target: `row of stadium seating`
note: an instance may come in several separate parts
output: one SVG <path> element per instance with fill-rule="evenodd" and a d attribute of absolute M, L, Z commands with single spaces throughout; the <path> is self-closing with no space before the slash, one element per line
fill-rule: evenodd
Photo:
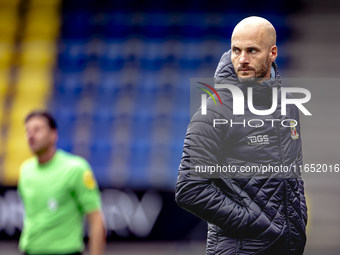
<path fill-rule="evenodd" d="M 20 164 L 26 159 L 32 155 L 25 141 L 26 140 L 23 121 L 28 112 L 34 109 L 40 109 L 47 108 L 49 99 L 53 86 L 53 71 L 57 47 L 55 41 L 59 34 L 60 18 L 58 7 L 61 1 L 54 0 L 48 1 L 40 0 L 22 1 L 2 0 L 0 4 L 1 8 L 0 21 L 0 33 L 2 36 L 0 43 L 0 68 L 3 68 L 4 78 L 3 86 L 10 88 L 4 94 L 10 107 L 3 107 L 2 112 L 5 117 L 1 127 L 8 127 L 6 134 L 3 140 L 4 145 L 2 154 L 3 158 L 3 181 L 5 185 L 15 185 L 18 177 Z M 1 47 L 4 43 L 7 47 Z M 6 81 L 6 76 L 9 77 Z"/>
<path fill-rule="evenodd" d="M 190 116 L 190 78 L 212 78 L 220 57 L 230 46 L 230 37 L 233 27 L 247 15 L 234 11 L 235 5 L 227 1 L 196 1 L 181 2 L 177 1 L 115 1 L 73 0 L 63 1 L 61 17 L 59 0 L 32 0 L 28 2 L 19 1 L 12 7 L 13 13 L 0 16 L 0 31 L 5 35 L 13 35 L 12 39 L 0 40 L 0 95 L 7 106 L 0 112 L 0 120 L 5 119 L 1 127 L 8 127 L 4 141 L 3 162 L 4 184 L 15 184 L 20 163 L 31 154 L 25 143 L 23 120 L 28 111 L 37 108 L 49 108 L 56 118 L 60 129 L 58 147 L 88 158 L 101 187 L 119 187 L 142 188 L 150 187 L 173 189 L 181 156 L 184 137 Z M 292 32 L 285 26 L 285 14 L 292 1 L 276 1 L 279 10 L 275 13 L 261 15 L 269 19 L 277 28 L 278 44 L 284 44 Z M 281 68 L 290 62 L 282 53 L 277 61 Z M 14 25 L 10 29 L 3 25 L 8 18 Z M 10 6 L 10 0 L 1 0 Z M 228 12 L 221 11 L 223 6 Z"/>
<path fill-rule="evenodd" d="M 181 156 L 184 137 L 190 118 L 190 78 L 202 77 L 207 78 L 212 77 L 220 57 L 230 46 L 230 36 L 233 28 L 245 15 L 229 12 L 208 12 L 204 9 L 190 12 L 177 11 L 170 9 L 161 11 L 153 9 L 154 1 L 149 1 L 145 12 L 134 11 L 134 4 L 140 5 L 135 1 L 127 1 L 129 5 L 121 2 L 103 1 L 99 4 L 90 0 L 83 2 L 80 9 L 77 0 L 64 2 L 62 31 L 59 46 L 58 65 L 55 75 L 55 84 L 50 106 L 59 124 L 59 147 L 83 156 L 88 159 L 101 186 L 114 186 L 136 188 L 155 187 L 169 189 L 173 189 Z M 283 15 L 268 16 L 277 27 L 279 36 L 279 43 L 284 43 L 290 35 L 290 30 L 285 27 Z M 278 64 L 286 61 L 283 56 Z"/>
<path fill-rule="evenodd" d="M 16 35 L 18 28 L 18 1 L 1 1 L 0 4 L 0 157 L 1 159 L 6 151 L 5 147 L 6 143 L 6 137 L 3 135 L 4 127 L 6 120 L 6 110 L 7 96 L 9 92 L 11 80 L 11 70 L 10 68 L 13 61 L 13 57 L 15 53 L 15 48 L 14 43 Z"/>
<path fill-rule="evenodd" d="M 97 63 L 101 70 L 112 71 L 120 70 L 127 64 L 139 65 L 146 70 L 159 70 L 165 65 L 171 65 L 178 64 L 179 68 L 190 69 L 195 69 L 206 63 L 215 63 L 219 59 L 221 50 L 225 49 L 230 45 L 230 41 L 202 39 L 198 40 L 190 40 L 186 39 L 180 40 L 176 39 L 162 40 L 152 40 L 128 39 L 124 40 L 112 40 L 108 41 L 98 40 L 87 41 L 77 40 L 67 40 L 60 46 L 59 65 L 63 72 L 70 72 L 83 71 L 89 62 Z"/>
<path fill-rule="evenodd" d="M 64 11 L 75 10 L 79 10 L 79 9 L 99 12 L 104 10 L 107 11 L 117 10 L 134 11 L 138 10 L 142 12 L 153 10 L 161 10 L 170 12 L 175 11 L 204 11 L 208 12 L 213 11 L 217 12 L 228 11 L 231 13 L 238 13 L 242 12 L 246 13 L 250 11 L 257 12 L 264 10 L 263 6 L 272 5 L 271 13 L 282 16 L 292 11 L 292 6 L 294 6 L 296 11 L 299 6 L 299 2 L 291 0 L 278 0 L 274 2 L 267 0 L 263 0 L 262 2 L 255 5 L 250 5 L 246 0 L 241 0 L 238 2 L 228 1 L 212 0 L 208 1 L 204 0 L 189 0 L 185 1 L 177 0 L 163 0 L 162 2 L 155 0 L 128 0 L 122 1 L 100 0 L 68 0 L 64 7 Z"/>
<path fill-rule="evenodd" d="M 142 39 L 153 38 L 163 39 L 170 36 L 176 36 L 182 38 L 199 38 L 203 36 L 218 36 L 221 38 L 229 38 L 233 28 L 237 22 L 247 16 L 258 14 L 265 16 L 274 23 L 278 33 L 280 34 L 279 42 L 286 40 L 290 33 L 285 23 L 285 16 L 293 10 L 297 10 L 300 6 L 298 2 L 290 0 L 281 0 L 273 2 L 269 0 L 264 0 L 254 6 L 243 1 L 239 2 L 213 0 L 209 1 L 203 0 L 191 0 L 185 1 L 173 0 L 159 1 L 153 0 L 141 1 L 137 0 L 117 1 L 100 0 L 102 1 L 90 0 L 83 1 L 77 0 L 65 1 L 63 10 L 64 22 L 68 26 L 64 26 L 62 31 L 64 39 L 88 39 L 94 36 L 98 36 L 106 40 L 117 38 L 142 36 Z M 272 7 L 271 12 L 265 12 L 268 6 Z"/>
<path fill-rule="evenodd" d="M 143 36 L 143 38 L 162 39 L 170 36 L 174 37 L 195 39 L 203 36 L 228 38 L 232 32 L 236 20 L 241 20 L 245 14 L 234 14 L 230 13 L 224 14 L 200 12 L 183 13 L 179 12 L 174 13 L 164 12 L 149 12 L 143 13 L 137 12 L 135 13 L 118 11 L 104 12 L 99 18 L 91 11 L 76 10 L 65 15 L 65 20 L 69 25 L 63 27 L 63 34 L 65 39 L 85 39 L 90 38 L 95 34 L 106 40 L 124 38 L 128 37 L 132 35 L 137 36 Z M 276 23 L 276 30 L 281 35 L 279 42 L 286 39 L 289 35 L 290 31 L 285 25 L 283 16 L 267 15 L 269 19 Z"/>

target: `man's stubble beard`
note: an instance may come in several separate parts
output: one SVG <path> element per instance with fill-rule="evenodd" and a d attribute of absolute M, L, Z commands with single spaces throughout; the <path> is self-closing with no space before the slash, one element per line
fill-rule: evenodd
<path fill-rule="evenodd" d="M 266 59 L 265 63 L 261 65 L 260 69 L 255 71 L 255 72 L 254 76 L 250 77 L 238 77 L 239 81 L 242 83 L 250 83 L 258 81 L 264 77 L 265 77 L 268 72 L 270 68 L 271 67 L 269 58 L 267 59 Z"/>
<path fill-rule="evenodd" d="M 45 144 L 43 144 L 39 147 L 35 149 L 35 150 L 31 148 L 33 154 L 37 155 L 37 156 L 41 155 L 45 153 L 51 148 L 51 144 L 47 143 Z"/>

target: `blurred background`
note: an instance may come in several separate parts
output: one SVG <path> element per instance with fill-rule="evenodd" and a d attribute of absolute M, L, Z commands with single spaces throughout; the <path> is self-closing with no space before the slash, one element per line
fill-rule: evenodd
<path fill-rule="evenodd" d="M 221 55 L 230 48 L 230 38 L 234 26 L 245 17 L 254 15 L 266 18 L 273 24 L 277 32 L 279 55 L 277 62 L 282 77 L 291 78 L 301 77 L 318 78 L 327 77 L 340 78 L 337 63 L 340 53 L 337 49 L 340 42 L 340 4 L 329 0 L 321 1 L 265 0 L 255 4 L 251 1 L 192 0 L 184 1 L 128 0 L 124 1 L 90 0 L 0 0 L 0 240 L 0 254 L 18 254 L 17 243 L 22 225 L 23 209 L 16 192 L 16 187 L 20 163 L 31 155 L 25 139 L 23 120 L 27 113 L 34 109 L 48 109 L 56 118 L 59 128 L 59 148 L 83 156 L 90 162 L 102 192 L 103 210 L 107 221 L 108 243 L 107 254 L 205 254 L 206 223 L 178 207 L 174 201 L 174 191 L 186 128 L 190 120 L 189 107 L 190 78 L 212 78 Z M 340 254 L 340 184 L 337 178 L 309 179 L 305 181 L 310 213 L 306 254 Z M 323 127 L 313 125 L 311 120 L 302 118 L 304 137 L 304 159 L 337 160 L 339 119 L 334 119 L 333 128 L 327 130 L 328 139 L 320 142 L 327 146 L 322 150 L 315 148 L 315 136 Z M 328 94 L 316 83 L 311 92 L 322 95 L 319 102 L 324 108 L 318 108 L 321 115 L 329 106 L 335 111 L 339 106 L 337 99 L 340 88 Z"/>

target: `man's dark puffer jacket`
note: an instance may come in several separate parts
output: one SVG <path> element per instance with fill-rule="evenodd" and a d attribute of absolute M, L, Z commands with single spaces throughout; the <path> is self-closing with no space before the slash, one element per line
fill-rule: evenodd
<path fill-rule="evenodd" d="M 237 173 L 226 177 L 214 178 L 208 173 L 194 174 L 195 166 L 235 165 L 239 170 L 241 166 L 256 165 L 287 166 L 291 165 L 297 167 L 302 164 L 302 154 L 300 126 L 296 126 L 298 138 L 291 132 L 291 127 L 284 127 L 279 123 L 285 119 L 293 119 L 299 121 L 299 113 L 296 105 L 288 104 L 286 115 L 281 115 L 281 90 L 278 88 L 278 108 L 269 116 L 258 116 L 251 113 L 247 107 L 246 86 L 238 82 L 231 60 L 231 55 L 230 51 L 223 55 L 215 73 L 215 84 L 236 84 L 245 94 L 245 108 L 244 115 L 233 115 L 232 110 L 233 101 L 229 89 L 223 89 L 217 90 L 224 106 L 216 106 L 210 97 L 207 101 L 207 115 L 201 115 L 200 108 L 193 117 L 188 127 L 177 181 L 175 198 L 178 205 L 208 222 L 207 250 L 205 254 L 214 255 L 220 254 L 227 255 L 298 255 L 303 254 L 306 241 L 307 210 L 304 193 L 304 185 L 299 173 L 292 176 L 288 174 L 285 178 L 274 176 L 263 178 L 250 177 L 242 178 Z M 253 102 L 255 109 L 262 110 L 270 108 L 272 103 L 272 87 L 282 87 L 276 64 L 273 63 L 276 77 L 266 82 L 253 84 Z M 252 119 L 281 119 L 275 122 L 265 121 L 262 127 L 253 127 L 238 125 L 217 125 L 213 127 L 213 119 L 231 119 L 235 122 Z M 249 136 L 268 135 L 269 144 L 250 144 Z M 286 97 L 293 97 L 289 93 Z"/>

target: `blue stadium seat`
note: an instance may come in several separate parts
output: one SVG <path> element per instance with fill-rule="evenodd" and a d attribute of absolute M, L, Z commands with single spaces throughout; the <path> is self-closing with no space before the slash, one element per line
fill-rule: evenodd
<path fill-rule="evenodd" d="M 104 10 L 110 13 L 118 10 L 121 11 L 130 11 L 130 12 L 134 10 L 141 10 L 141 6 L 142 8 L 145 4 L 146 3 L 138 0 L 131 0 L 117 1 L 105 0 L 103 4 L 103 10 Z"/>
<path fill-rule="evenodd" d="M 276 15 L 272 13 L 264 13 L 262 16 L 267 19 L 272 23 L 275 28 L 277 35 L 277 45 L 283 43 L 289 39 L 291 35 L 291 30 L 287 24 L 286 19 L 286 17 L 282 15 Z"/>
<path fill-rule="evenodd" d="M 81 72 L 76 72 L 74 73 L 60 73 L 56 79 L 56 92 L 61 95 L 67 96 L 68 95 L 79 95 L 82 91 L 83 90 L 82 77 L 83 73 Z"/>
<path fill-rule="evenodd" d="M 54 104 L 60 105 L 62 106 L 69 107 L 69 111 L 73 111 L 76 109 L 84 87 L 82 83 L 82 76 L 81 78 L 82 73 L 64 74 L 60 73 L 60 75 L 57 75 L 53 98 L 54 100 Z"/>
<path fill-rule="evenodd" d="M 110 11 L 112 12 L 107 12 L 104 18 L 103 24 L 102 27 L 102 35 L 103 35 L 105 39 L 110 39 L 123 38 L 129 35 L 132 30 L 132 26 L 130 25 L 131 21 L 131 14 L 127 12 L 121 11 Z"/>
<path fill-rule="evenodd" d="M 144 188 L 149 187 L 150 183 L 148 175 L 148 168 L 150 160 L 150 146 L 147 142 L 143 144 L 134 144 L 131 149 L 131 156 L 129 161 L 130 169 L 129 177 L 128 182 L 131 187 Z"/>
<path fill-rule="evenodd" d="M 93 14 L 91 9 L 72 9 L 72 10 L 66 13 L 67 12 L 64 13 L 63 18 L 62 34 L 64 39 L 88 39 L 90 38 L 93 31 L 93 27 L 92 18 Z M 81 6 L 82 4 L 78 5 Z"/>
<path fill-rule="evenodd" d="M 194 41 L 187 41 L 181 45 L 183 45 L 183 46 L 180 57 L 179 62 L 181 68 L 184 69 L 195 70 L 199 68 L 203 61 L 202 56 L 199 54 L 201 53 L 200 46 L 200 41 L 192 40 Z"/>
<path fill-rule="evenodd" d="M 112 145 L 110 140 L 106 138 L 98 139 L 96 138 L 98 137 L 92 137 L 92 142 L 90 146 L 91 153 L 90 158 L 90 159 L 94 166 L 100 167 L 104 167 L 108 165 L 110 161 L 110 156 L 112 152 Z"/>
<path fill-rule="evenodd" d="M 154 107 L 155 103 L 155 93 L 151 93 L 146 92 L 142 93 L 139 93 L 135 99 L 136 101 L 135 105 L 135 109 L 134 120 L 138 122 L 139 121 L 152 121 L 154 111 L 155 111 Z"/>
<path fill-rule="evenodd" d="M 73 142 L 75 126 L 74 117 L 64 112 L 60 115 L 57 113 L 54 114 L 58 127 L 58 138 L 57 147 L 69 152 L 72 152 L 74 147 L 74 143 Z M 62 116 L 64 115 L 62 114 L 66 115 L 68 116 Z"/>
<path fill-rule="evenodd" d="M 161 55 L 162 53 L 162 41 L 153 40 L 151 41 L 146 41 L 145 45 L 143 52 L 144 52 L 142 56 L 141 57 L 141 67 L 146 70 L 160 70 L 165 62 L 166 59 Z"/>
<path fill-rule="evenodd" d="M 133 122 L 132 132 L 133 138 L 133 143 L 142 146 L 147 146 L 151 142 L 152 122 L 148 119 L 134 119 Z"/>
<path fill-rule="evenodd" d="M 97 97 L 96 99 L 99 104 L 102 103 L 103 105 L 112 103 L 113 101 L 117 99 L 118 94 L 121 90 L 123 86 L 122 87 L 121 76 L 121 72 L 117 71 L 118 72 L 100 72 L 99 76 L 100 75 L 98 83 L 96 87 L 97 93 Z"/>
<path fill-rule="evenodd" d="M 183 151 L 183 147 L 184 137 L 182 143 L 176 142 L 172 143 L 170 147 L 170 158 L 169 163 L 168 161 L 170 171 L 169 173 L 169 177 L 175 180 L 176 180 L 178 174 L 178 170 L 181 160 Z"/>
<path fill-rule="evenodd" d="M 60 52 L 58 60 L 58 65 L 61 70 L 65 72 L 75 72 L 84 70 L 86 66 L 88 60 L 87 51 L 87 45 L 88 41 L 86 40 L 69 40 L 63 42 L 60 48 Z"/>
<path fill-rule="evenodd" d="M 147 37 L 148 38 L 152 38 L 154 39 L 159 38 L 163 38 L 167 36 L 169 31 L 169 14 L 165 12 L 159 12 L 155 11 L 157 12 L 152 12 L 146 13 L 144 14 L 145 18 L 145 19 L 141 27 L 141 29 L 140 33 Z"/>
<path fill-rule="evenodd" d="M 61 137 L 58 140 L 57 144 L 57 148 L 59 148 L 68 152 L 72 153 L 74 148 L 74 145 L 72 141 L 67 139 L 65 139 Z"/>
<path fill-rule="evenodd" d="M 71 124 L 68 123 L 73 123 L 76 121 L 77 117 L 76 109 L 75 108 L 71 108 L 67 105 L 63 105 L 62 103 L 58 103 L 56 104 L 55 104 L 52 110 L 53 115 L 60 124 L 61 126 L 61 122 L 67 126 Z"/>
<path fill-rule="evenodd" d="M 113 123 L 115 119 L 115 116 L 112 108 L 108 107 L 104 107 L 100 106 L 102 107 L 96 107 L 94 112 L 93 121 L 92 133 L 92 137 L 96 139 L 109 139 L 111 136 L 113 132 Z"/>
<path fill-rule="evenodd" d="M 106 42 L 103 48 L 103 54 L 100 58 L 99 60 L 101 69 L 105 71 L 116 71 L 120 70 L 124 66 L 125 60 L 123 56 L 124 50 L 124 44 L 125 40 L 109 40 L 111 41 L 106 41 Z"/>
<path fill-rule="evenodd" d="M 98 0 L 68 0 L 68 1 L 64 3 L 64 12 L 68 10 L 80 10 L 78 9 L 87 10 L 91 10 L 94 6 L 97 1 Z"/>
<path fill-rule="evenodd" d="M 180 24 L 180 28 L 179 33 L 180 31 L 180 36 L 184 38 L 190 38 L 197 39 L 201 38 L 204 34 L 205 26 L 205 16 L 203 12 L 187 12 L 186 14 L 182 16 L 182 20 Z"/>
<path fill-rule="evenodd" d="M 139 77 L 137 86 L 139 91 L 144 92 L 150 92 L 148 93 L 156 92 L 158 85 L 158 80 L 159 72 L 158 72 L 154 70 L 144 70 L 140 72 L 140 77 Z"/>
<path fill-rule="evenodd" d="M 112 149 L 112 145 L 110 140 L 106 138 L 97 139 L 96 137 L 92 137 L 92 142 L 90 146 L 90 155 L 89 162 L 92 167 L 97 180 L 100 186 L 105 186 L 109 184 L 108 173 L 110 163 L 111 159 Z"/>
<path fill-rule="evenodd" d="M 173 125 L 172 130 L 172 140 L 178 142 L 179 144 L 183 143 L 185 136 L 187 128 L 190 122 L 190 114 L 189 109 L 184 108 L 182 109 L 176 108 L 172 120 Z"/>

